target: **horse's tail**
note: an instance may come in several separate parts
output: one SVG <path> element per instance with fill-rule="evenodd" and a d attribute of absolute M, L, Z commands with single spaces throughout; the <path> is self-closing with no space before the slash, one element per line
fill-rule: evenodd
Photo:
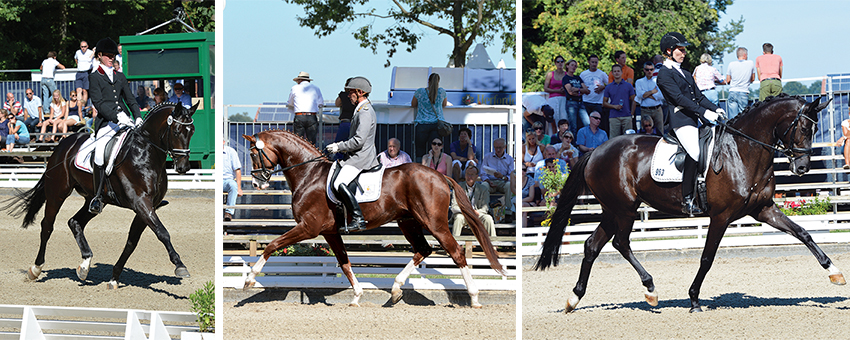
<path fill-rule="evenodd" d="M 7 204 L 2 208 L 15 218 L 19 218 L 22 214 L 24 217 L 21 227 L 26 228 L 33 223 L 36 215 L 46 201 L 45 184 L 44 186 L 45 177 L 43 176 L 32 189 L 25 191 L 17 191 L 14 197 L 8 199 L 3 203 Z"/>
<path fill-rule="evenodd" d="M 580 158 L 572 169 L 568 178 L 560 192 L 560 197 L 555 212 L 550 221 L 550 227 L 547 235 L 542 247 L 542 252 L 533 270 L 544 270 L 551 266 L 558 266 L 560 247 L 562 243 L 562 239 L 570 217 L 571 212 L 577 201 L 578 196 L 586 189 L 585 171 L 591 152 L 587 152 L 584 156 Z"/>
<path fill-rule="evenodd" d="M 458 195 L 457 192 L 465 192 L 453 179 L 444 176 L 449 185 L 452 189 L 452 197 L 457 203 L 466 221 L 469 225 L 485 254 L 490 264 L 491 268 L 503 276 L 507 276 L 507 273 L 498 260 L 498 256 L 491 242 L 490 236 L 483 224 L 479 219 L 469 199 L 464 195 Z"/>

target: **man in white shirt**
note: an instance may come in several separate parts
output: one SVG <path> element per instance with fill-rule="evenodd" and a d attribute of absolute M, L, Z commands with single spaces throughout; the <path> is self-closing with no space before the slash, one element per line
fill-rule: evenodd
<path fill-rule="evenodd" d="M 46 99 L 51 98 L 52 94 L 57 88 L 55 84 L 55 69 L 65 69 L 65 66 L 58 62 L 56 58 L 57 54 L 55 51 L 49 51 L 46 59 L 45 59 L 40 66 L 40 70 L 42 70 L 42 78 L 41 82 L 42 94 L 42 98 Z M 48 108 L 50 100 L 45 100 L 43 103 L 43 112 L 49 112 Z"/>
<path fill-rule="evenodd" d="M 547 100 L 541 95 L 531 93 L 527 93 L 522 95 L 523 116 L 522 127 L 524 131 L 530 128 L 534 122 L 538 121 L 545 125 L 546 117 L 554 117 L 554 109 L 549 105 Z"/>
<path fill-rule="evenodd" d="M 635 85 L 635 101 L 641 106 L 641 117 L 650 116 L 653 122 L 663 122 L 663 115 L 662 106 L 663 96 L 658 88 L 653 75 L 655 72 L 655 66 L 651 61 L 647 61 L 643 66 L 643 70 L 645 77 L 636 80 Z M 655 126 L 660 129 L 664 126 L 662 124 Z"/>
<path fill-rule="evenodd" d="M 25 120 L 22 121 L 26 126 L 30 132 L 35 132 L 37 126 L 43 119 L 42 101 L 39 97 L 35 96 L 33 89 L 27 88 L 25 92 L 26 98 L 23 104 L 23 108 Z"/>
<path fill-rule="evenodd" d="M 77 65 L 78 72 L 76 74 L 75 81 L 75 85 L 78 101 L 78 108 L 79 112 L 83 112 L 83 108 L 86 104 L 88 100 L 89 80 L 89 74 L 91 71 L 94 58 L 94 51 L 88 48 L 89 47 L 86 41 L 81 41 L 80 46 L 80 50 L 76 51 L 74 58 Z"/>
<path fill-rule="evenodd" d="M 603 71 L 598 69 L 599 58 L 595 55 L 590 55 L 588 58 L 588 69 L 580 73 L 580 76 L 592 93 L 583 95 L 583 102 L 588 113 L 596 111 L 602 113 L 603 109 L 602 105 L 603 99 L 603 92 L 608 83 L 609 76 Z M 606 114 L 603 121 L 608 122 L 607 114 Z M 573 127 L 577 130 L 581 128 L 580 126 Z M 608 130 L 606 122 L 604 130 Z"/>
<path fill-rule="evenodd" d="M 317 136 L 318 130 L 318 120 L 316 115 L 323 107 L 323 98 L 320 89 L 311 83 L 312 80 L 307 72 L 300 72 L 298 76 L 293 79 L 297 84 L 292 86 L 287 105 L 294 114 L 293 123 L 294 132 L 299 135 L 318 146 Z"/>
<path fill-rule="evenodd" d="M 730 86 L 729 91 L 729 98 L 727 102 L 727 109 L 728 119 L 734 118 L 747 107 L 749 95 L 749 86 L 754 80 L 754 76 L 755 66 L 753 61 L 747 60 L 748 56 L 747 48 L 739 47 L 736 52 L 738 60 L 731 62 L 728 67 L 726 81 Z"/>

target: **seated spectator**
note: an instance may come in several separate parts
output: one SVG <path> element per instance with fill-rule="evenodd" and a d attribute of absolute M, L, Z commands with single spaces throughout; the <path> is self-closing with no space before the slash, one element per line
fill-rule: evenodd
<path fill-rule="evenodd" d="M 0 137 L 4 142 L 8 134 L 9 130 L 7 118 L 10 113 L 8 110 L 4 109 L 0 109 Z M 5 144 L 3 144 L 1 150 L 5 151 Z"/>
<path fill-rule="evenodd" d="M 522 126 L 524 130 L 529 129 L 534 122 L 539 122 L 543 124 L 547 121 L 554 121 L 554 110 L 548 103 L 546 99 L 542 96 L 534 94 L 522 94 L 523 117 Z"/>
<path fill-rule="evenodd" d="M 655 128 L 652 116 L 646 115 L 641 117 L 641 124 L 642 128 L 637 133 L 643 134 L 647 134 L 661 136 L 661 133 Z"/>
<path fill-rule="evenodd" d="M 157 105 L 167 101 L 167 97 L 166 93 L 163 88 L 159 87 L 158 87 L 153 92 L 154 96 L 153 98 L 156 106 Z"/>
<path fill-rule="evenodd" d="M 458 182 L 464 191 L 464 194 L 469 198 L 476 213 L 490 236 L 496 236 L 494 221 L 491 215 L 488 214 L 489 202 L 489 191 L 486 186 L 481 182 L 476 182 L 479 170 L 476 165 L 471 164 L 465 168 L 465 181 Z M 451 209 L 453 213 L 453 236 L 460 236 L 462 229 L 467 223 L 464 216 L 460 213 L 460 209 L 455 202 Z"/>
<path fill-rule="evenodd" d="M 843 136 L 839 138 L 835 144 L 835 146 L 842 147 L 843 145 L 843 154 L 845 162 L 843 169 L 850 169 L 850 143 L 847 143 L 848 139 L 850 139 L 850 119 L 846 119 L 841 122 L 842 132 Z"/>
<path fill-rule="evenodd" d="M 69 110 L 67 103 L 62 96 L 60 90 L 56 89 L 53 94 L 50 106 L 50 115 L 42 122 L 41 131 L 42 137 L 47 131 L 48 126 L 52 126 L 52 133 L 56 134 L 60 124 L 67 116 Z M 56 141 L 60 140 L 59 136 L 54 136 L 52 140 Z M 38 139 L 41 141 L 44 139 L 40 138 Z"/>
<path fill-rule="evenodd" d="M 431 149 L 427 154 L 422 157 L 422 164 L 435 170 L 448 177 L 452 164 L 452 160 L 450 156 L 443 152 L 443 143 L 441 138 L 437 137 L 431 141 Z"/>
<path fill-rule="evenodd" d="M 506 153 L 506 140 L 502 138 L 497 138 L 493 143 L 494 151 L 486 154 L 482 159 L 481 164 L 481 171 L 480 176 L 489 190 L 489 193 L 501 193 L 507 196 L 511 191 L 510 182 L 508 176 L 514 172 L 514 160 L 510 155 Z M 501 202 L 504 206 L 505 201 Z"/>
<path fill-rule="evenodd" d="M 544 133 L 545 128 L 543 124 L 539 122 L 535 122 L 532 126 L 534 131 L 537 142 L 541 147 L 545 147 L 545 146 L 550 144 L 550 136 Z"/>
<path fill-rule="evenodd" d="M 400 149 L 400 141 L 395 138 L 390 138 L 388 141 L 388 149 L 378 154 L 379 161 L 383 164 L 384 167 L 389 168 L 397 166 L 406 163 L 411 163 L 412 161 L 409 155 L 405 152 Z"/>
<path fill-rule="evenodd" d="M 141 111 L 146 111 L 152 109 L 150 104 L 151 100 L 147 95 L 146 87 L 141 84 L 138 88 L 136 99 L 138 105 Z"/>
<path fill-rule="evenodd" d="M 543 159 L 542 151 L 539 145 L 535 134 L 533 130 L 530 129 L 526 131 L 525 138 L 525 142 L 522 153 L 523 159 L 523 169 L 526 174 L 533 175 L 535 166 L 539 160 Z"/>
<path fill-rule="evenodd" d="M 34 95 L 34 90 L 28 87 L 25 91 L 25 97 L 23 105 L 23 115 L 25 118 L 23 121 L 29 131 L 36 131 L 36 129 L 43 119 L 43 111 L 42 107 L 43 105 L 42 101 L 39 97 Z"/>
<path fill-rule="evenodd" d="M 564 142 L 552 145 L 559 151 L 557 153 L 559 158 L 567 162 L 570 167 L 573 167 L 578 158 L 580 153 L 576 147 L 571 143 L 574 141 L 574 137 L 571 131 L 568 130 L 563 133 L 562 138 L 561 138 Z"/>
<path fill-rule="evenodd" d="M 11 113 L 7 116 L 8 122 L 9 133 L 6 137 L 6 151 L 11 152 L 16 144 L 19 145 L 26 145 L 30 140 L 29 133 L 23 122 L 17 120 L 17 116 Z"/>
<path fill-rule="evenodd" d="M 601 120 L 601 114 L 598 112 L 592 112 L 590 115 L 590 125 L 583 127 L 579 129 L 576 144 L 582 155 L 593 150 L 600 145 L 608 140 L 608 136 L 607 132 L 599 128 Z"/>
<path fill-rule="evenodd" d="M 16 100 L 12 92 L 8 92 L 6 95 L 6 101 L 4 102 L 3 109 L 5 109 L 11 113 L 17 116 L 23 114 L 22 109 L 22 104 Z"/>
<path fill-rule="evenodd" d="M 70 128 L 78 124 L 84 124 L 85 120 L 81 112 L 80 114 L 75 91 L 70 94 L 71 99 L 68 102 L 68 113 L 67 118 L 58 123 L 59 129 L 63 133 L 67 133 Z"/>
<path fill-rule="evenodd" d="M 555 134 L 550 136 L 550 144 L 554 145 L 555 144 L 561 143 L 561 136 L 563 136 L 564 132 L 568 130 L 569 130 L 570 126 L 568 121 L 565 119 L 561 119 L 558 123 L 558 132 Z"/>
<path fill-rule="evenodd" d="M 458 136 L 458 140 L 450 144 L 450 154 L 453 160 L 452 163 L 452 178 L 456 180 L 454 181 L 461 182 L 464 176 L 462 175 L 465 168 L 471 165 L 478 165 L 477 158 L 478 153 L 474 145 L 471 143 L 472 133 L 470 129 L 466 127 L 459 128 Z"/>
<path fill-rule="evenodd" d="M 556 148 L 551 145 L 545 148 L 543 152 L 544 159 L 539 161 L 536 165 L 535 169 L 534 178 L 535 184 L 540 186 L 540 182 L 543 176 L 543 172 L 546 170 L 546 166 L 547 162 L 553 162 L 557 164 L 559 169 L 561 173 L 567 173 L 569 169 L 566 162 L 558 157 L 558 153 Z"/>
<path fill-rule="evenodd" d="M 184 87 L 182 83 L 177 83 L 173 85 L 174 94 L 168 99 L 170 102 L 179 103 L 183 105 L 185 109 L 190 109 L 192 105 L 191 95 L 184 93 Z"/>

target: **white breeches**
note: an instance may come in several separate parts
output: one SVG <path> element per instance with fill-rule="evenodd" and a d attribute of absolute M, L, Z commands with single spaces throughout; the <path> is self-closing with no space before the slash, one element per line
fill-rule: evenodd
<path fill-rule="evenodd" d="M 104 166 L 104 155 L 107 142 L 113 137 L 120 128 L 118 124 L 110 122 L 107 122 L 107 125 L 98 130 L 96 134 L 95 146 L 94 163 L 99 166 Z"/>
<path fill-rule="evenodd" d="M 354 179 L 360 172 L 361 170 L 353 166 L 348 165 L 344 165 L 341 169 L 338 175 L 333 184 L 333 189 L 336 190 L 339 186 L 341 184 L 347 185 L 351 183 Z"/>
<path fill-rule="evenodd" d="M 682 126 L 675 130 L 677 136 L 681 144 L 690 157 L 694 160 L 698 161 L 700 152 L 699 143 L 698 132 L 698 128 L 693 126 Z"/>

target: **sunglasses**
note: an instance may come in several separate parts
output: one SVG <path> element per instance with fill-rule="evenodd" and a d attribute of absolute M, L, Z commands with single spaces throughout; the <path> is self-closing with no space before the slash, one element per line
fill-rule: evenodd
<path fill-rule="evenodd" d="M 655 70 L 653 69 L 644 69 L 645 72 L 652 72 Z"/>
<path fill-rule="evenodd" d="M 650 124 L 644 124 L 643 127 L 647 128 L 651 128 L 653 126 Z"/>
<path fill-rule="evenodd" d="M 563 63 L 566 61 L 564 60 L 557 60 L 554 62 L 559 63 Z"/>
<path fill-rule="evenodd" d="M 590 118 L 597 119 L 597 120 L 601 120 L 601 117 L 590 116 Z"/>
<path fill-rule="evenodd" d="M 33 95 L 33 93 L 31 92 L 27 92 L 26 95 Z"/>
<path fill-rule="evenodd" d="M 82 45 L 79 47 L 83 48 L 87 48 L 89 46 L 85 45 Z"/>
<path fill-rule="evenodd" d="M 430 144 L 438 146 L 442 146 L 444 144 L 441 142 L 433 142 Z"/>

